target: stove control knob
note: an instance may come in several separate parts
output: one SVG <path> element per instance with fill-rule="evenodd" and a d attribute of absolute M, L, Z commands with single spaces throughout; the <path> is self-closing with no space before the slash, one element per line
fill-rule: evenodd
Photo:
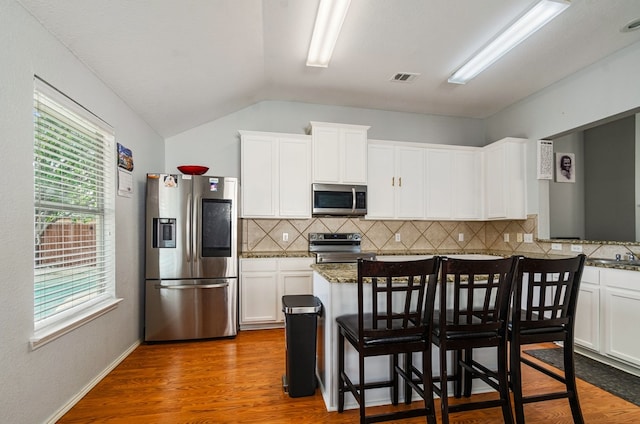
<path fill-rule="evenodd" d="M 353 240 L 358 241 L 362 240 L 361 239 L 361 235 L 357 233 L 352 235 Z"/>

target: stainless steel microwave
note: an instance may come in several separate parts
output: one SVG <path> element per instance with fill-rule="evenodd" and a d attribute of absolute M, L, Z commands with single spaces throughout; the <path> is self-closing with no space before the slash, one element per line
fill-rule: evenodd
<path fill-rule="evenodd" d="M 367 212 L 367 187 L 363 185 L 329 184 L 312 184 L 312 214 L 315 216 L 325 216 L 329 215 L 338 216 L 364 216 Z"/>

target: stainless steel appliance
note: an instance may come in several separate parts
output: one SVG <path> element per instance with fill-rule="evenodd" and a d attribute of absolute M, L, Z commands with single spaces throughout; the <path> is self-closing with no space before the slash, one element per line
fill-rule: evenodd
<path fill-rule="evenodd" d="M 362 185 L 326 184 L 312 184 L 312 201 L 313 203 L 312 214 L 316 216 L 325 216 L 329 215 L 346 216 L 364 216 L 367 212 L 367 187 Z"/>
<path fill-rule="evenodd" d="M 362 236 L 358 233 L 309 233 L 309 251 L 316 254 L 316 263 L 343 263 L 356 262 L 360 258 L 373 260 L 377 257 L 374 253 L 361 251 L 361 244 Z"/>
<path fill-rule="evenodd" d="M 146 192 L 146 261 L 145 284 L 145 341 L 183 340 L 235 336 L 237 332 L 238 255 L 237 226 L 237 179 L 229 177 L 200 176 L 165 174 L 148 174 Z"/>

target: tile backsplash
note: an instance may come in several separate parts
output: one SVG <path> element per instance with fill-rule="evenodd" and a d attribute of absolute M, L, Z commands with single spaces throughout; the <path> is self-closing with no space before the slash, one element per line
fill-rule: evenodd
<path fill-rule="evenodd" d="M 306 251 L 308 247 L 308 234 L 314 232 L 358 232 L 362 234 L 362 250 L 368 251 L 396 253 L 412 251 L 419 252 L 443 252 L 497 250 L 502 251 L 531 250 L 535 252 L 542 252 L 536 243 L 517 242 L 517 234 L 536 234 L 536 217 L 532 216 L 525 220 L 479 222 L 481 221 L 428 221 L 368 220 L 360 218 L 325 217 L 299 220 L 246 219 L 242 220 L 242 252 L 263 252 Z M 509 233 L 509 242 L 504 242 L 504 233 Z M 396 241 L 396 234 L 400 234 L 400 241 Z M 287 242 L 282 236 L 287 233 Z"/>
<path fill-rule="evenodd" d="M 505 254 L 568 255 L 576 255 L 571 249 L 572 244 L 580 245 L 586 255 L 595 257 L 612 258 L 617 254 L 624 255 L 631 252 L 640 257 L 640 245 L 615 242 L 581 242 L 557 241 L 562 250 L 552 250 L 552 243 L 548 240 L 537 240 L 537 215 L 531 215 L 525 220 L 485 221 L 428 221 L 368 220 L 360 218 L 325 217 L 319 218 L 288 220 L 266 219 L 243 219 L 241 224 L 242 230 L 241 251 L 247 253 L 262 253 L 303 252 L 308 250 L 308 234 L 314 232 L 358 232 L 362 234 L 362 249 L 380 254 L 389 253 L 447 253 L 460 252 L 479 253 L 485 251 L 501 252 Z M 524 242 L 524 234 L 533 234 L 533 242 Z M 283 233 L 287 233 L 287 241 L 283 241 Z M 396 241 L 396 234 L 400 234 L 400 241 Z M 504 240 L 507 233 L 509 241 Z"/>

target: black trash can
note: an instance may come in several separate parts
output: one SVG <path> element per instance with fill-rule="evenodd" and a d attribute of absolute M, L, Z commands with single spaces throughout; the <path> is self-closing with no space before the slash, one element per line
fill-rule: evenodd
<path fill-rule="evenodd" d="M 316 337 L 317 319 L 321 312 L 322 305 L 319 299 L 312 295 L 284 295 L 282 299 L 282 309 L 285 315 L 286 373 L 283 377 L 283 387 L 290 397 L 314 396 L 316 386 L 315 366 L 316 362 Z"/>

